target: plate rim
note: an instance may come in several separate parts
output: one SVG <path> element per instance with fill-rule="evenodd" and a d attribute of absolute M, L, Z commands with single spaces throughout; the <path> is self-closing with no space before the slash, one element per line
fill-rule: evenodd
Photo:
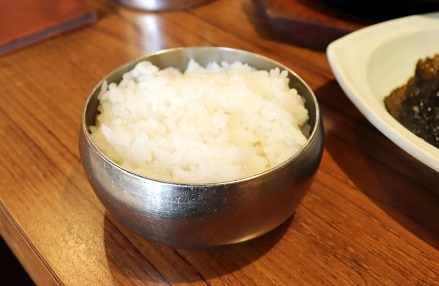
<path fill-rule="evenodd" d="M 373 126 L 400 148 L 413 157 L 437 172 L 439 172 L 439 149 L 411 132 L 390 115 L 387 111 L 384 113 L 376 108 L 380 102 L 367 99 L 373 95 L 372 91 L 366 87 L 367 83 L 367 64 L 369 56 L 385 41 L 397 37 L 427 29 L 439 29 L 439 11 L 430 13 L 412 15 L 394 19 L 371 25 L 348 34 L 330 43 L 326 49 L 327 58 L 336 80 L 346 95 Z M 359 41 L 367 41 L 368 45 L 359 45 Z M 356 46 L 355 52 L 346 47 Z M 357 82 L 361 78 L 365 80 L 359 83 Z M 352 69 L 353 65 L 357 69 Z M 433 27 L 430 26 L 433 21 Z"/>

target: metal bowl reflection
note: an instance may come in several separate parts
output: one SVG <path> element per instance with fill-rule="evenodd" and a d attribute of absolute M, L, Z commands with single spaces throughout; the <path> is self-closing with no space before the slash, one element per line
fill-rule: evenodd
<path fill-rule="evenodd" d="M 196 7 L 213 1 L 214 0 L 115 0 L 118 2 L 126 6 L 137 9 L 151 11 L 179 10 L 183 10 Z"/>
<path fill-rule="evenodd" d="M 319 107 L 315 96 L 307 84 L 295 73 L 281 64 L 263 56 L 240 50 L 217 47 L 189 47 L 164 50 L 132 61 L 110 73 L 104 80 L 111 82 L 119 82 L 123 73 L 131 69 L 140 61 L 147 60 L 161 68 L 172 66 L 184 69 L 191 57 L 203 65 L 213 61 L 241 61 L 260 69 L 271 69 L 277 66 L 289 72 L 290 86 L 296 88 L 301 95 L 305 97 L 312 130 L 306 145 L 295 155 L 280 165 L 270 170 L 245 179 L 219 183 L 193 185 L 159 181 L 133 174 L 117 165 L 100 152 L 90 139 L 89 126 L 94 124 L 99 102 L 97 98 L 102 82 L 98 84 L 89 97 L 83 111 L 79 145 L 82 164 L 92 187 L 96 194 L 111 216 L 128 229 L 148 239 L 174 247 L 195 248 L 233 244 L 251 239 L 271 231 L 291 216 L 310 187 L 321 160 L 323 148 L 323 126 Z"/>

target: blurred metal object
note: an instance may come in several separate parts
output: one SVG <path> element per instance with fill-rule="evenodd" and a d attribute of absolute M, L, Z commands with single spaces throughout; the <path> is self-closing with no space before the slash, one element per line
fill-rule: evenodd
<path fill-rule="evenodd" d="M 115 0 L 118 2 L 126 6 L 137 9 L 152 11 L 177 10 L 183 10 L 195 7 L 212 1 L 214 0 Z"/>
<path fill-rule="evenodd" d="M 279 63 L 260 55 L 236 49 L 216 47 L 190 47 L 165 50 L 139 58 L 120 67 L 109 74 L 95 87 L 87 101 L 83 113 L 80 133 L 79 146 L 82 164 L 93 189 L 109 213 L 122 225 L 145 238 L 174 247 L 191 248 L 199 248 L 237 243 L 251 239 L 271 231 L 290 217 L 310 187 L 321 160 L 324 141 L 323 123 L 317 100 L 312 90 L 297 74 Z M 103 81 L 119 83 L 123 74 L 130 70 L 140 61 L 149 61 L 160 68 L 172 66 L 184 70 L 190 58 L 205 66 L 210 62 L 239 61 L 246 63 L 260 70 L 270 70 L 277 67 L 288 72 L 291 87 L 296 89 L 306 100 L 306 106 L 308 110 L 311 133 L 305 146 L 296 154 L 283 163 L 265 172 L 243 179 L 227 182 L 207 184 L 182 184 L 158 181 L 129 172 L 107 158 L 91 141 L 89 127 L 94 124 L 99 103 L 98 96 Z"/>

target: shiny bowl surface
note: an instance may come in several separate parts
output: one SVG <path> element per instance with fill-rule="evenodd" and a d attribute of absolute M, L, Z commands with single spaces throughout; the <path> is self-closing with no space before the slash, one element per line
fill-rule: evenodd
<path fill-rule="evenodd" d="M 176 10 L 184 10 L 196 7 L 213 1 L 214 0 L 151 0 L 115 0 L 121 4 L 132 8 L 149 11 L 155 11 Z"/>
<path fill-rule="evenodd" d="M 237 243 L 257 237 L 274 229 L 290 217 L 310 187 L 321 160 L 324 142 L 323 127 L 319 106 L 313 91 L 297 74 L 281 64 L 263 56 L 245 51 L 220 47 L 187 47 L 160 51 L 137 59 L 118 68 L 105 77 L 94 89 L 86 102 L 82 117 L 79 146 L 82 163 L 86 174 L 94 191 L 110 215 L 126 228 L 150 240 L 178 248 L 202 248 Z M 189 59 L 194 59 L 203 66 L 213 61 L 244 62 L 258 69 L 271 69 L 277 66 L 289 72 L 290 86 L 295 88 L 306 100 L 306 107 L 309 112 L 309 123 L 312 128 L 311 134 L 305 146 L 294 156 L 275 168 L 248 178 L 221 183 L 192 185 L 158 181 L 129 172 L 113 162 L 100 152 L 90 139 L 89 126 L 95 124 L 98 102 L 97 96 L 100 90 L 102 81 L 119 82 L 123 73 L 133 68 L 139 61 L 148 60 L 160 68 L 172 66 L 185 70 Z"/>

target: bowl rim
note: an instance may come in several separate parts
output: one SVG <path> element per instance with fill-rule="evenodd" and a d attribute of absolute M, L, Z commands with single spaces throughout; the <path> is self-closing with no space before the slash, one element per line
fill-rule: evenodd
<path fill-rule="evenodd" d="M 305 80 L 294 71 L 283 64 L 266 56 L 245 50 L 241 49 L 219 46 L 187 46 L 185 47 L 168 48 L 163 49 L 137 57 L 115 68 L 105 75 L 94 87 L 86 99 L 81 118 L 81 132 L 88 145 L 92 148 L 100 158 L 120 171 L 126 174 L 134 177 L 172 186 L 179 186 L 183 187 L 194 186 L 202 187 L 209 186 L 220 186 L 236 184 L 249 181 L 266 176 L 276 170 L 284 168 L 310 148 L 311 142 L 317 139 L 319 128 L 323 128 L 321 110 L 316 96 L 314 92 Z M 142 61 L 146 61 L 150 58 L 162 54 L 177 52 L 185 50 L 204 50 L 218 50 L 244 54 L 270 62 L 277 66 L 282 70 L 286 70 L 289 75 L 297 79 L 308 91 L 312 100 L 312 104 L 315 108 L 314 121 L 311 131 L 304 146 L 288 159 L 277 165 L 264 171 L 247 177 L 216 182 L 195 183 L 177 182 L 162 180 L 155 178 L 144 176 L 127 169 L 118 164 L 106 156 L 96 145 L 90 138 L 89 126 L 87 126 L 87 113 L 91 100 L 98 94 L 105 80 L 121 70 L 127 70 L 127 68 L 133 68 L 135 64 Z"/>

